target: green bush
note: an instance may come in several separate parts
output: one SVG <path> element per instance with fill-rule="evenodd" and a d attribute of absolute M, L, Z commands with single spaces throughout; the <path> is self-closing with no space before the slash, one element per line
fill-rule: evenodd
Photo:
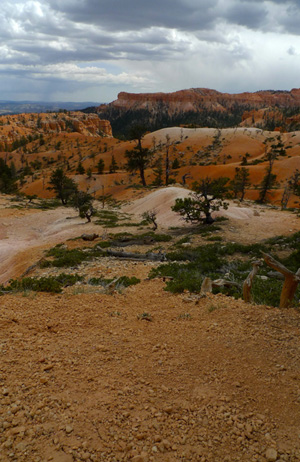
<path fill-rule="evenodd" d="M 11 280 L 8 286 L 5 287 L 3 286 L 0 287 L 0 293 L 2 294 L 16 292 L 20 292 L 29 290 L 39 292 L 60 293 L 64 287 L 68 286 L 73 285 L 78 281 L 82 280 L 83 277 L 76 275 L 68 275 L 63 273 L 57 276 L 53 276 L 37 278 L 26 277 L 26 278 Z"/>
<path fill-rule="evenodd" d="M 46 256 L 51 257 L 56 257 L 52 260 L 43 260 L 40 265 L 43 268 L 51 266 L 54 267 L 76 267 L 84 261 L 88 260 L 105 255 L 101 248 L 109 247 L 109 243 L 104 242 L 97 243 L 94 248 L 73 249 L 69 250 L 65 246 L 61 244 L 49 250 L 46 254 Z"/>

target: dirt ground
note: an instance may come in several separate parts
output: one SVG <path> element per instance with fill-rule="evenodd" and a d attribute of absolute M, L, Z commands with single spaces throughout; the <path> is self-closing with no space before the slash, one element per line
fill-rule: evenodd
<path fill-rule="evenodd" d="M 125 274 L 141 277 L 141 283 L 118 292 L 105 293 L 84 291 L 75 285 L 60 295 L 28 293 L 2 296 L 0 302 L 0 461 L 47 462 L 107 461 L 160 462 L 233 462 L 300 461 L 300 311 L 250 305 L 222 295 L 202 297 L 188 293 L 174 295 L 164 291 L 165 283 L 160 279 L 148 280 L 148 273 L 154 264 L 149 262 L 126 262 L 105 258 L 86 269 L 94 275 L 104 274 L 110 277 Z M 3 208 L 8 204 L 2 201 L 0 231 L 1 279 L 19 275 L 42 255 L 44 249 L 86 232 L 104 232 L 98 225 L 86 225 L 67 209 L 44 212 Z M 224 223 L 224 239 L 239 242 L 254 242 L 277 234 L 288 234 L 300 230 L 300 220 L 293 214 L 266 207 L 239 206 L 233 203 L 228 212 L 230 220 Z M 163 207 L 158 211 L 159 229 L 176 226 L 169 215 L 165 220 Z M 156 195 L 144 200 L 144 209 L 158 208 Z M 126 206 L 139 216 L 143 208 L 138 201 Z M 160 200 L 167 207 L 166 191 L 162 190 Z"/>
<path fill-rule="evenodd" d="M 145 461 L 300 461 L 300 366 L 299 313 L 293 310 L 282 311 L 261 306 L 251 306 L 224 296 L 212 296 L 201 299 L 189 295 L 175 296 L 165 292 L 163 281 L 144 281 L 139 285 L 128 289 L 122 294 L 91 294 L 7 296 L 1 298 L 0 348 L 1 354 L 0 423 L 1 461 Z M 142 313 L 150 313 L 152 321 L 138 319 Z"/>

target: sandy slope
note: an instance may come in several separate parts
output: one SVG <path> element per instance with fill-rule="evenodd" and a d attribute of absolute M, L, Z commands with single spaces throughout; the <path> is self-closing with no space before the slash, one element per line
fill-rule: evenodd
<path fill-rule="evenodd" d="M 27 210 L 0 209 L 0 215 L 1 219 L 0 228 L 0 253 L 1 257 L 0 268 L 0 283 L 7 282 L 10 278 L 23 273 L 30 264 L 41 258 L 42 250 L 50 247 L 69 238 L 79 236 L 83 233 L 90 232 L 99 232 L 99 226 L 85 224 L 85 222 L 77 216 L 73 209 L 59 208 L 59 209 L 47 211 Z"/>

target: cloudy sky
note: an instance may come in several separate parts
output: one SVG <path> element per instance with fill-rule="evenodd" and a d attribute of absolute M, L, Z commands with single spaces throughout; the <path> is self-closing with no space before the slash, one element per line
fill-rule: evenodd
<path fill-rule="evenodd" d="M 194 87 L 204 87 L 232 93 L 270 89 L 288 90 L 300 87 L 300 0 L 102 0 L 2 0 L 0 14 L 0 100 L 84 101 L 105 102 L 115 100 L 119 91 L 140 92 L 174 91 Z"/>

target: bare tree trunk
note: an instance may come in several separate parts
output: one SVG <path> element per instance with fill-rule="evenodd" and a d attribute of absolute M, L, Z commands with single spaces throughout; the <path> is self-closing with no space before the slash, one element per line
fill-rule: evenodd
<path fill-rule="evenodd" d="M 251 288 L 252 290 L 253 281 L 258 272 L 260 267 L 262 263 L 259 261 L 254 261 L 252 264 L 252 269 L 243 284 L 243 298 L 245 302 L 249 303 L 252 301 Z"/>
<path fill-rule="evenodd" d="M 298 285 L 300 281 L 300 267 L 295 274 L 289 270 L 283 265 L 268 254 L 263 253 L 264 259 L 268 266 L 269 266 L 284 275 L 285 279 L 282 290 L 280 300 L 280 308 L 286 308 L 290 306 L 294 298 L 295 293 Z"/>

